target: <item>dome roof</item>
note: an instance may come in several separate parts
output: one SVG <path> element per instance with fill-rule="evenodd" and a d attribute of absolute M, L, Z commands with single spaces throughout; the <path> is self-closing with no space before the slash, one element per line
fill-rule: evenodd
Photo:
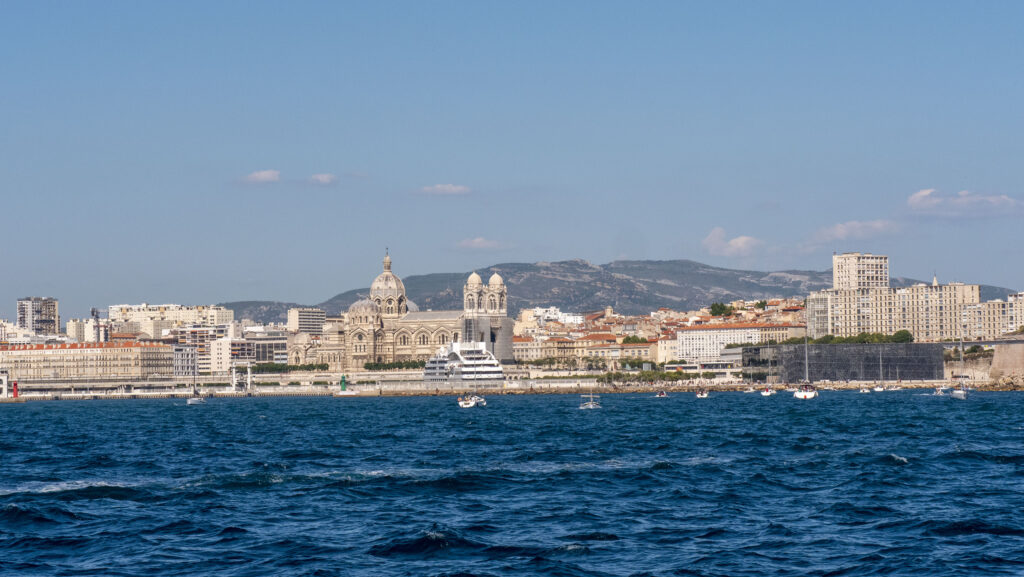
<path fill-rule="evenodd" d="M 396 298 L 405 296 L 405 288 L 402 280 L 391 272 L 391 260 L 389 254 L 386 254 L 383 264 L 383 272 L 371 283 L 370 298 L 374 299 L 378 297 L 383 298 L 391 297 Z"/>
<path fill-rule="evenodd" d="M 353 303 L 348 309 L 349 313 L 364 313 L 376 314 L 378 311 L 378 307 L 375 302 L 368 299 L 362 299 Z"/>
<path fill-rule="evenodd" d="M 480 276 L 474 271 L 469 277 L 467 281 L 467 285 L 474 286 L 482 285 L 482 280 Z"/>
<path fill-rule="evenodd" d="M 490 278 L 488 284 L 489 286 L 494 287 L 503 285 L 503 279 L 498 273 L 494 273 Z"/>

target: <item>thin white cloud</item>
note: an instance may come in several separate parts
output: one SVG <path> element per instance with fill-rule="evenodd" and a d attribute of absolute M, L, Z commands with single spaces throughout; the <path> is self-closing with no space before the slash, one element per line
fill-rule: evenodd
<path fill-rule="evenodd" d="M 320 185 L 328 185 L 332 184 L 337 181 L 337 176 L 333 174 L 327 173 L 322 173 L 318 174 L 314 174 L 310 177 L 309 181 L 313 184 Z"/>
<path fill-rule="evenodd" d="M 251 173 L 245 177 L 245 181 L 249 183 L 271 183 L 280 181 L 280 171 L 276 170 L 260 170 Z"/>
<path fill-rule="evenodd" d="M 966 190 L 961 191 L 954 195 L 943 195 L 934 189 L 922 189 L 909 196 L 907 200 L 907 207 L 916 214 L 942 217 L 988 217 L 1005 216 L 1016 213 L 1024 207 L 1024 203 L 1004 194 L 998 195 L 986 195 L 976 194 Z"/>
<path fill-rule="evenodd" d="M 501 248 L 502 244 L 497 241 L 480 237 L 475 237 L 461 240 L 456 244 L 459 248 L 476 250 Z"/>
<path fill-rule="evenodd" d="M 430 186 L 426 186 L 421 189 L 421 192 L 428 194 L 439 195 L 463 195 L 468 194 L 472 191 L 468 186 L 452 184 L 437 184 Z"/>
<path fill-rule="evenodd" d="M 749 236 L 740 236 L 729 239 L 726 238 L 726 234 L 724 229 L 720 227 L 715 227 L 710 232 L 701 242 L 702 247 L 710 254 L 714 256 L 735 257 L 743 257 L 752 255 L 760 246 L 764 244 L 762 240 Z"/>
<path fill-rule="evenodd" d="M 868 221 L 849 221 L 820 229 L 814 234 L 813 240 L 818 243 L 824 243 L 836 241 L 867 239 L 888 235 L 898 231 L 898 224 L 892 221 L 879 219 Z"/>

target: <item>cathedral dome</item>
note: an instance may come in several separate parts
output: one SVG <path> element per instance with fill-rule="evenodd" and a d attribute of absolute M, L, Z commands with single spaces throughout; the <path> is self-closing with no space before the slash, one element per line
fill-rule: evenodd
<path fill-rule="evenodd" d="M 396 298 L 401 297 L 405 297 L 405 288 L 401 279 L 391 272 L 391 261 L 390 256 L 386 254 L 383 264 L 384 271 L 371 283 L 370 298 L 374 300 L 378 298 L 383 299 L 390 297 Z"/>
<path fill-rule="evenodd" d="M 498 273 L 494 273 L 490 278 L 488 284 L 491 287 L 498 287 L 504 285 L 502 277 Z"/>
<path fill-rule="evenodd" d="M 480 276 L 474 271 L 469 277 L 466 284 L 469 286 L 482 286 L 482 280 Z"/>
<path fill-rule="evenodd" d="M 376 303 L 368 299 L 362 299 L 353 303 L 348 309 L 348 312 L 351 316 L 353 313 L 367 315 L 365 314 L 373 315 L 377 314 L 379 308 Z"/>

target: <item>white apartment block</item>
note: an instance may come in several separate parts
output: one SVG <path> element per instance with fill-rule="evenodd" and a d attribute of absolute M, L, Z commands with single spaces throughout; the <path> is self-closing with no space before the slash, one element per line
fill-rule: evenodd
<path fill-rule="evenodd" d="M 139 305 L 113 305 L 108 308 L 108 317 L 111 322 L 134 323 L 144 323 L 148 321 L 163 321 L 167 326 L 196 325 L 211 326 L 228 324 L 234 321 L 234 314 L 232 310 L 217 305 L 201 306 L 186 306 L 174 304 L 154 305 L 143 303 Z M 156 337 L 160 335 L 150 335 Z"/>
<path fill-rule="evenodd" d="M 109 326 L 106 321 L 89 318 L 87 319 L 72 319 L 68 320 L 65 326 L 65 334 L 70 338 L 77 342 L 105 342 L 109 340 Z"/>
<path fill-rule="evenodd" d="M 992 339 L 1024 328 L 1024 292 L 1007 296 L 1007 300 L 993 300 L 966 307 L 964 314 L 965 339 Z"/>
<path fill-rule="evenodd" d="M 173 351 L 171 346 L 154 344 L 129 342 L 125 343 L 92 343 L 13 345 L 0 346 L 0 365 L 7 369 L 12 380 L 25 381 L 119 379 L 131 379 L 152 378 L 156 375 L 167 377 L 173 373 Z"/>
<path fill-rule="evenodd" d="M 679 344 L 678 359 L 690 362 L 711 362 L 721 360 L 721 352 L 727 345 L 749 343 L 766 343 L 772 340 L 777 342 L 792 338 L 805 336 L 805 327 L 798 325 L 774 325 L 759 323 L 732 323 L 705 325 L 682 328 L 677 331 L 677 339 Z"/>
<path fill-rule="evenodd" d="M 890 288 L 887 256 L 856 253 L 833 255 L 833 289 L 810 293 L 806 308 L 808 330 L 811 337 L 818 338 L 828 334 L 847 338 L 862 333 L 892 334 L 906 329 L 919 341 L 936 341 L 970 336 L 966 332 L 987 338 L 998 336 L 998 325 L 1016 322 L 1016 304 L 980 306 L 980 286 L 959 283 L 940 285 L 935 278 L 931 285 L 921 284 L 903 288 Z M 974 325 L 973 333 L 967 325 Z"/>
<path fill-rule="evenodd" d="M 324 325 L 326 321 L 326 312 L 317 308 L 304 308 L 289 308 L 287 315 L 287 330 L 294 333 L 304 333 L 318 335 L 322 335 Z"/>
<path fill-rule="evenodd" d="M 903 288 L 880 288 L 819 291 L 808 296 L 807 319 L 809 334 L 814 339 L 830 334 L 839 337 L 849 337 L 864 333 L 892 334 L 901 330 L 908 330 L 917 341 L 935 341 L 960 338 L 964 331 L 964 314 L 980 304 L 980 286 L 957 283 L 942 285 L 935 282 L 930 285 L 921 284 Z"/>
<path fill-rule="evenodd" d="M 875 255 L 868 253 L 845 253 L 833 255 L 833 289 L 843 290 L 881 288 L 888 288 L 890 283 L 888 257 L 884 255 Z"/>

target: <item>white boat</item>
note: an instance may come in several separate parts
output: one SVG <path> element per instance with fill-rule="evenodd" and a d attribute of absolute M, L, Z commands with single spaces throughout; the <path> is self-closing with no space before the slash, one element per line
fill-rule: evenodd
<path fill-rule="evenodd" d="M 805 373 L 803 382 L 793 393 L 794 398 L 801 399 L 812 399 L 818 397 L 818 391 L 811 383 L 809 377 L 809 368 L 808 347 L 807 338 L 805 334 L 805 357 L 804 361 L 805 369 Z"/>
<path fill-rule="evenodd" d="M 933 393 L 934 396 L 946 396 L 946 394 L 945 390 L 941 387 L 936 387 L 935 391 Z"/>
<path fill-rule="evenodd" d="M 880 385 L 876 385 L 871 389 L 875 392 L 884 392 L 885 388 Z"/>
<path fill-rule="evenodd" d="M 486 343 L 480 342 L 454 342 L 442 348 L 426 362 L 424 370 L 424 382 L 449 383 L 492 381 L 503 381 L 504 377 L 501 364 L 486 347 Z"/>
<path fill-rule="evenodd" d="M 774 390 L 768 387 L 767 387 L 759 394 L 766 397 L 775 394 Z"/>
<path fill-rule="evenodd" d="M 477 394 L 473 394 L 468 398 L 475 403 L 475 406 L 481 407 L 485 407 L 487 403 L 486 402 L 485 398 Z"/>
<path fill-rule="evenodd" d="M 871 390 L 865 387 L 861 387 L 859 390 L 859 393 L 866 394 L 870 394 L 871 392 Z"/>
<path fill-rule="evenodd" d="M 696 392 L 696 398 L 701 399 L 710 397 L 709 396 L 709 391 L 706 389 L 698 389 Z"/>
<path fill-rule="evenodd" d="M 599 396 L 592 393 L 581 395 L 581 404 L 579 405 L 579 409 L 584 410 L 596 409 L 600 409 L 601 407 L 599 400 Z"/>
<path fill-rule="evenodd" d="M 187 405 L 192 405 L 205 404 L 206 402 L 205 398 L 197 396 L 189 397 L 186 402 Z"/>
<path fill-rule="evenodd" d="M 801 399 L 812 399 L 818 397 L 818 392 L 814 386 L 809 384 L 806 384 L 799 387 L 793 394 L 794 398 Z"/>
<path fill-rule="evenodd" d="M 469 397 L 459 397 L 457 400 L 458 406 L 461 408 L 472 408 L 478 405 L 477 404 L 476 401 Z"/>
<path fill-rule="evenodd" d="M 960 367 L 957 385 L 950 391 L 949 398 L 960 400 L 967 400 L 969 393 L 968 388 L 964 381 L 964 362 L 963 351 L 964 347 L 962 338 L 961 336 L 960 345 Z"/>
<path fill-rule="evenodd" d="M 655 398 L 666 398 L 668 397 L 667 392 L 663 391 L 659 391 L 655 396 Z"/>
<path fill-rule="evenodd" d="M 756 392 L 754 388 L 752 387 L 748 387 L 742 392 L 747 393 L 754 393 Z"/>

